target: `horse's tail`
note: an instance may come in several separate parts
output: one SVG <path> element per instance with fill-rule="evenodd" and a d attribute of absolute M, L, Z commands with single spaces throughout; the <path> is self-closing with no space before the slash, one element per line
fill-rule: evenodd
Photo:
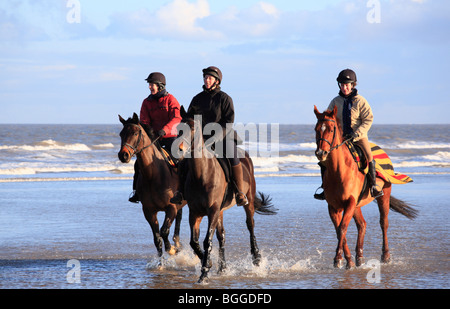
<path fill-rule="evenodd" d="M 274 208 L 274 207 L 272 203 L 272 199 L 267 195 L 261 192 L 258 192 L 259 197 L 255 195 L 255 199 L 254 204 L 256 213 L 260 214 L 261 215 L 273 215 L 277 214 L 278 209 Z"/>
<path fill-rule="evenodd" d="M 418 215 L 419 211 L 416 209 L 410 204 L 396 198 L 391 195 L 390 198 L 390 209 L 403 215 L 412 220 L 416 218 Z"/>

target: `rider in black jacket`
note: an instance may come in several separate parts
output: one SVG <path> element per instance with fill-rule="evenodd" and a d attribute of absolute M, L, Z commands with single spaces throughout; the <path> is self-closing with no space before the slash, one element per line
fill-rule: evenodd
<path fill-rule="evenodd" d="M 203 91 L 196 95 L 192 100 L 187 112 L 188 116 L 201 115 L 203 129 L 208 123 L 218 123 L 222 128 L 222 134 L 221 138 L 225 143 L 225 153 L 231 153 L 231 151 L 226 152 L 226 149 L 233 149 L 232 156 L 226 156 L 230 161 L 232 168 L 232 174 L 238 190 L 236 197 L 237 205 L 242 206 L 248 204 L 247 198 L 243 192 L 243 173 L 242 166 L 238 157 L 237 152 L 236 137 L 235 139 L 234 130 L 231 130 L 231 126 L 234 122 L 234 108 L 232 98 L 227 94 L 221 90 L 220 84 L 222 80 L 222 73 L 217 67 L 211 66 L 203 70 L 204 83 L 203 87 Z M 180 189 L 175 194 L 171 201 L 173 203 L 181 204 L 183 199 L 182 189 L 184 185 L 180 185 Z M 204 140 L 206 140 L 212 136 L 204 135 Z M 229 133 L 233 135 L 226 138 Z M 182 178 L 179 182 L 183 182 Z"/>

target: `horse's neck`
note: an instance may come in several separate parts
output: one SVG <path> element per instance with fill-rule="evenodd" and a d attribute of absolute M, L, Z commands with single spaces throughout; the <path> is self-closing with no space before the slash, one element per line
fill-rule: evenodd
<path fill-rule="evenodd" d="M 202 182 L 209 182 L 209 177 L 212 173 L 207 172 L 211 170 L 214 163 L 215 158 L 213 154 L 207 153 L 207 149 L 206 149 L 202 138 L 199 142 L 199 145 L 197 146 L 192 154 L 191 163 L 189 165 L 195 179 L 199 180 Z"/>
<path fill-rule="evenodd" d="M 329 156 L 329 162 L 327 168 L 334 172 L 337 177 L 342 178 L 341 175 L 349 175 L 349 173 L 354 173 L 357 168 L 355 170 L 355 166 L 353 166 L 355 163 L 347 146 L 345 144 L 330 152 L 328 156 Z M 342 142 L 340 140 L 336 140 L 336 145 L 338 145 Z"/>
<path fill-rule="evenodd" d="M 161 163 L 164 163 L 164 159 L 159 154 L 159 150 L 153 144 L 151 146 L 143 150 L 138 156 L 138 164 L 140 164 L 140 168 L 146 178 L 152 179 L 157 172 L 161 172 L 163 167 Z"/>

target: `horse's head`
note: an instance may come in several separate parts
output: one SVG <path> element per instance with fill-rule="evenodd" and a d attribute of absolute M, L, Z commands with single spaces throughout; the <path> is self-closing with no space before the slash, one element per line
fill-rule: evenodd
<path fill-rule="evenodd" d="M 144 140 L 147 135 L 144 129 L 139 122 L 139 118 L 135 112 L 132 118 L 128 118 L 128 120 L 124 120 L 119 114 L 119 119 L 124 127 L 120 133 L 121 141 L 121 148 L 118 154 L 119 160 L 123 163 L 129 163 L 132 157 L 136 154 L 140 153 L 144 148 Z M 152 139 L 152 137 L 149 138 Z"/>
<path fill-rule="evenodd" d="M 181 122 L 182 126 L 180 126 L 181 130 L 185 130 L 188 126 L 189 128 L 190 133 L 187 139 L 185 136 L 185 140 L 190 140 L 191 144 L 194 140 L 195 136 L 199 137 L 200 136 L 202 132 L 202 128 L 201 117 L 197 116 L 201 113 L 194 108 L 191 109 L 189 115 L 185 110 L 183 106 L 182 106 L 180 110 L 180 114 L 182 118 Z"/>
<path fill-rule="evenodd" d="M 319 112 L 316 106 L 314 106 L 314 112 L 317 118 L 317 123 L 315 127 L 317 148 L 315 152 L 317 158 L 321 161 L 325 161 L 328 155 L 331 151 L 335 142 L 338 126 L 337 128 L 338 122 L 336 117 L 337 111 L 336 105 L 332 111 L 328 110 L 322 113 Z"/>
<path fill-rule="evenodd" d="M 201 113 L 194 108 L 191 109 L 189 114 L 185 112 L 184 108 L 181 107 L 180 113 L 182 120 L 178 128 L 179 130 L 183 131 L 183 135 L 181 137 L 183 141 L 180 145 L 180 149 L 181 148 L 185 154 L 189 152 L 196 158 L 200 158 L 205 153 L 207 157 L 211 156 L 210 152 L 204 151 L 204 141 L 203 139 Z"/>

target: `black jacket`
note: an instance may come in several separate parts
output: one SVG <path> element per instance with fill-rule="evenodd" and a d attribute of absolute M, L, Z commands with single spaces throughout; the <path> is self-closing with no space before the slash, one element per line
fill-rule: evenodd
<path fill-rule="evenodd" d="M 234 124 L 234 107 L 232 98 L 218 87 L 211 91 L 205 90 L 195 96 L 191 102 L 187 112 L 188 116 L 193 118 L 196 115 L 202 115 L 202 129 L 209 123 L 216 123 L 220 124 L 223 130 L 223 136 L 227 135 L 226 128 L 226 123 Z"/>

